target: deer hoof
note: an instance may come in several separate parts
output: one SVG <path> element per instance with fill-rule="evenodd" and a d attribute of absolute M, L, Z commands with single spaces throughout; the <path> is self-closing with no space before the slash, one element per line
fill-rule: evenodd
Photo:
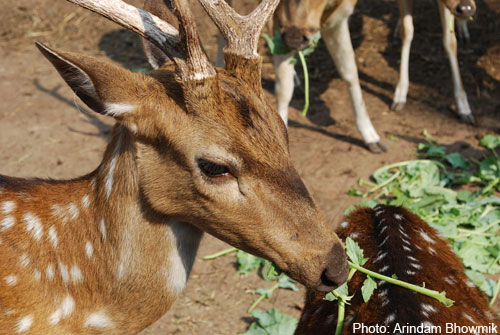
<path fill-rule="evenodd" d="M 476 125 L 475 120 L 472 114 L 459 114 L 460 119 L 465 123 L 472 125 Z"/>
<path fill-rule="evenodd" d="M 391 110 L 396 111 L 401 111 L 404 107 L 406 102 L 400 102 L 394 101 L 391 107 Z"/>
<path fill-rule="evenodd" d="M 387 147 L 383 142 L 379 141 L 379 142 L 372 143 L 368 143 L 366 144 L 369 150 L 373 153 L 380 153 L 387 152 Z"/>

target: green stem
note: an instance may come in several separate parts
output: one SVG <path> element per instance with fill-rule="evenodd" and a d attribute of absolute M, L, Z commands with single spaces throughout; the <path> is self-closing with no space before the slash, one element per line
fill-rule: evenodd
<path fill-rule="evenodd" d="M 249 308 L 247 311 L 249 313 L 251 313 L 257 306 L 262 300 L 266 299 L 266 294 L 261 294 L 254 302 Z M 274 286 L 270 288 L 271 294 L 275 289 L 279 287 L 278 283 L 277 285 L 276 283 Z"/>
<path fill-rule="evenodd" d="M 304 117 L 306 116 L 309 106 L 309 78 L 307 66 L 303 52 L 299 50 L 298 52 L 300 63 L 301 63 L 304 75 L 304 83 L 305 93 L 304 91 L 305 96 L 304 98 L 305 100 L 303 109 L 301 113 Z"/>
<path fill-rule="evenodd" d="M 338 306 L 338 314 L 336 330 L 335 334 L 337 335 L 341 335 L 344 321 L 345 311 L 345 302 L 341 299 L 339 299 Z"/>
<path fill-rule="evenodd" d="M 434 290 L 430 290 L 420 286 L 415 285 L 402 281 L 391 278 L 369 270 L 364 268 L 349 261 L 348 262 L 349 266 L 359 271 L 378 279 L 412 290 L 424 295 L 428 296 L 437 300 L 444 304 L 447 308 L 453 305 L 454 301 L 450 299 L 446 298 L 446 292 L 438 292 Z"/>
<path fill-rule="evenodd" d="M 500 177 L 497 177 L 494 181 L 489 184 L 482 190 L 481 194 L 483 194 L 483 195 L 487 193 L 497 185 L 500 181 Z"/>
<path fill-rule="evenodd" d="M 489 304 L 490 307 L 494 307 L 493 306 L 497 298 L 500 291 L 500 278 L 499 278 L 495 287 L 492 299 Z"/>
<path fill-rule="evenodd" d="M 213 254 L 209 255 L 203 257 L 202 260 L 211 260 L 228 254 L 234 252 L 238 250 L 239 249 L 232 247 L 234 248 L 229 248 Z"/>
<path fill-rule="evenodd" d="M 373 193 L 379 189 L 384 187 L 390 183 L 400 175 L 401 173 L 402 172 L 398 171 L 395 173 L 389 178 L 380 184 L 374 187 L 369 190 L 364 194 L 363 193 L 363 197 L 367 197 L 369 194 Z"/>

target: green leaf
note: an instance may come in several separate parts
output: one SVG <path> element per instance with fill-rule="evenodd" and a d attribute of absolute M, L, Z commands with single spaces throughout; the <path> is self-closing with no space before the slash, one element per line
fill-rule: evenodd
<path fill-rule="evenodd" d="M 277 279 L 279 274 L 277 269 L 275 265 L 271 262 L 266 260 L 263 260 L 262 265 L 263 263 L 262 270 L 262 276 L 265 281 L 272 281 Z"/>
<path fill-rule="evenodd" d="M 295 284 L 294 285 L 295 281 L 283 273 L 279 276 L 278 281 L 278 287 L 284 289 L 288 289 L 293 291 L 297 291 L 299 290 Z"/>
<path fill-rule="evenodd" d="M 258 270 L 261 266 L 266 260 L 265 260 L 261 258 L 245 252 L 239 249 L 236 255 L 238 266 L 238 270 L 236 271 L 240 274 L 247 274 L 253 271 L 254 270 Z"/>
<path fill-rule="evenodd" d="M 348 296 L 348 288 L 347 281 L 340 286 L 338 288 L 327 293 L 323 299 L 329 301 L 334 301 L 339 299 L 339 296 L 345 303 L 345 301 L 349 301 L 352 297 Z"/>
<path fill-rule="evenodd" d="M 500 146 L 500 137 L 495 135 L 485 135 L 480 141 L 480 145 L 487 148 L 491 150 L 493 150 L 499 146 Z"/>
<path fill-rule="evenodd" d="M 346 252 L 349 257 L 353 263 L 362 266 L 368 261 L 368 258 L 364 258 L 363 250 L 359 247 L 358 243 L 349 237 L 347 237 L 346 240 L 345 244 L 346 248 Z"/>
<path fill-rule="evenodd" d="M 493 293 L 496 283 L 495 281 L 488 279 L 482 274 L 479 272 L 471 270 L 466 270 L 465 272 L 467 276 L 471 279 L 473 283 L 477 286 L 486 294 L 491 297 Z"/>
<path fill-rule="evenodd" d="M 293 335 L 297 326 L 297 322 L 294 318 L 290 316 L 285 314 L 281 314 L 276 308 L 272 308 L 267 311 L 257 310 L 252 311 L 252 316 L 256 319 L 250 326 L 244 335 Z"/>
<path fill-rule="evenodd" d="M 367 276 L 367 277 L 363 283 L 361 290 L 364 302 L 368 302 L 368 300 L 369 300 L 377 286 L 376 282 L 369 276 Z"/>
<path fill-rule="evenodd" d="M 275 30 L 275 36 L 271 38 L 269 35 L 265 34 L 262 35 L 266 41 L 266 42 L 271 53 L 272 54 L 287 54 L 292 52 L 292 50 L 288 48 L 282 39 L 279 30 Z"/>
<path fill-rule="evenodd" d="M 470 166 L 468 161 L 461 154 L 454 152 L 456 153 L 451 153 L 444 156 L 444 159 L 455 169 L 459 168 L 462 169 L 468 169 Z"/>
<path fill-rule="evenodd" d="M 362 196 L 363 194 L 362 192 L 356 189 L 349 189 L 347 193 L 348 195 L 353 196 Z"/>

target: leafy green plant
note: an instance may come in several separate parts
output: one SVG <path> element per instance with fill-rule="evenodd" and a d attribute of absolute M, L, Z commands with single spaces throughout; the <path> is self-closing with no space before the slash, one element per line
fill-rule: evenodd
<path fill-rule="evenodd" d="M 418 145 L 419 156 L 432 159 L 423 159 L 401 162 L 382 167 L 372 174 L 375 183 L 363 180 L 358 183 L 366 190 L 349 191 L 349 194 L 361 194 L 365 199 L 361 204 L 372 207 L 379 203 L 405 206 L 431 225 L 447 238 L 467 269 L 466 273 L 473 282 L 492 298 L 491 304 L 498 295 L 500 280 L 496 283 L 492 280 L 486 278 L 483 274 L 500 274 L 500 198 L 492 193 L 499 189 L 500 173 L 500 160 L 495 150 L 500 146 L 500 136 L 486 135 L 479 143 L 490 151 L 479 160 L 469 159 L 457 153 L 447 153 L 446 148 L 440 145 L 432 138 L 424 132 L 428 142 Z M 454 190 L 455 185 L 466 185 L 466 190 Z"/>
<path fill-rule="evenodd" d="M 272 308 L 267 311 L 255 310 L 251 312 L 252 316 L 255 318 L 255 322 L 250 325 L 248 329 L 243 335 L 293 335 L 297 326 L 297 322 L 294 318 L 290 316 L 285 314 L 281 314 L 276 308 Z"/>
<path fill-rule="evenodd" d="M 304 106 L 302 110 L 301 115 L 305 117 L 309 108 L 309 75 L 306 61 L 305 57 L 313 53 L 316 48 L 321 37 L 321 33 L 318 31 L 314 36 L 309 46 L 302 50 L 297 50 L 298 59 L 296 58 L 292 59 L 291 63 L 295 64 L 299 61 L 301 63 L 304 75 Z M 276 29 L 274 38 L 269 36 L 270 35 L 264 34 L 262 35 L 266 41 L 271 54 L 287 54 L 293 51 L 286 45 L 281 37 L 280 31 Z"/>

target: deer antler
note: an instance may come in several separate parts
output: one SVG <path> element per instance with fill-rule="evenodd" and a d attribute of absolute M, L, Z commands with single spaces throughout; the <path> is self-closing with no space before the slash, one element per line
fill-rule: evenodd
<path fill-rule="evenodd" d="M 207 13 L 215 23 L 226 40 L 227 44 L 225 51 L 239 55 L 245 58 L 258 58 L 259 56 L 257 52 L 258 42 L 261 30 L 278 5 L 279 0 L 263 0 L 253 12 L 245 16 L 238 14 L 223 0 L 199 0 Z"/>
<path fill-rule="evenodd" d="M 172 59 L 176 66 L 179 75 L 182 80 L 200 80 L 210 77 L 215 76 L 215 70 L 208 60 L 200 45 L 193 17 L 186 0 L 172 0 L 175 12 L 180 22 L 180 32 L 168 23 L 148 12 L 127 4 L 120 0 L 68 0 L 68 1 L 95 12 L 128 29 L 135 32 L 156 45 Z"/>

